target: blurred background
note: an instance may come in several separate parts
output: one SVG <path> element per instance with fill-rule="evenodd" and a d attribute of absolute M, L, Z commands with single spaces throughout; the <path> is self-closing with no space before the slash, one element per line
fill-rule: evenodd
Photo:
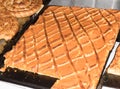
<path fill-rule="evenodd" d="M 120 0 L 51 0 L 52 1 L 48 4 L 50 5 L 56 5 L 69 6 L 74 6 L 87 7 L 94 7 L 108 9 L 120 9 Z"/>

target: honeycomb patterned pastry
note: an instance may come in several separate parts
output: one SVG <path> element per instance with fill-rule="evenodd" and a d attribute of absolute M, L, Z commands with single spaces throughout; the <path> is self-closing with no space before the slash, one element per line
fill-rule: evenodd
<path fill-rule="evenodd" d="M 0 69 L 3 71 L 7 67 L 18 68 L 18 69 L 32 72 L 36 73 L 55 77 L 59 78 L 59 80 L 53 85 L 52 89 L 95 89 L 99 79 L 102 70 L 109 52 L 112 48 L 114 44 L 116 37 L 120 27 L 119 24 L 119 19 L 120 15 L 119 11 L 115 10 L 108 10 L 92 8 L 69 7 L 52 6 L 51 6 L 47 8 L 43 14 L 39 16 L 39 18 L 35 24 L 29 27 L 29 28 L 24 34 L 18 42 L 13 48 L 13 49 L 5 54 L 5 64 L 4 68 Z"/>

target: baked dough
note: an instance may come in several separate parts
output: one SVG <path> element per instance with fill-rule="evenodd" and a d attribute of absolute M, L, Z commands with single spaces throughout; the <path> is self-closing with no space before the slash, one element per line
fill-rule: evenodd
<path fill-rule="evenodd" d="M 109 68 L 107 72 L 110 74 L 116 75 L 120 76 L 120 45 L 117 50 L 116 54 L 112 63 Z"/>
<path fill-rule="evenodd" d="M 39 10 L 42 4 L 42 0 L 4 0 L 3 3 L 3 4 L 7 9 L 8 10 L 9 10 L 12 15 L 18 18 L 30 16 Z"/>
<path fill-rule="evenodd" d="M 16 18 L 13 16 L 11 14 L 2 4 L 1 2 L 0 5 L 0 39 L 5 39 L 7 41 L 11 39 L 16 33 L 17 31 L 18 33 L 19 25 L 19 24 Z"/>
<path fill-rule="evenodd" d="M 120 28 L 119 24 L 120 20 L 118 19 L 120 15 L 115 15 L 120 12 L 113 10 L 108 10 L 92 8 L 67 7 L 51 6 L 45 10 L 45 11 L 39 18 L 35 24 L 29 27 L 29 29 L 27 30 L 13 49 L 5 54 L 5 65 L 3 69 L 0 70 L 3 70 L 7 68 L 7 67 L 18 68 L 18 69 L 32 72 L 36 73 L 55 77 L 59 78 L 59 80 L 54 84 L 53 89 L 95 89 L 99 79 L 102 70 L 106 60 L 109 52 L 112 48 L 116 38 L 118 32 Z"/>

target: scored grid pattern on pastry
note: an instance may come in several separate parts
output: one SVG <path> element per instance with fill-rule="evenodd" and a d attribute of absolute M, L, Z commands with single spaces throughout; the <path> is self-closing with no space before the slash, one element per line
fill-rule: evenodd
<path fill-rule="evenodd" d="M 53 87 L 53 88 L 58 89 L 72 89 L 76 88 L 80 89 L 95 88 L 97 83 L 100 76 L 100 73 L 103 67 L 103 66 L 108 54 L 112 47 L 116 37 L 116 35 L 118 31 L 119 30 L 118 25 L 116 18 L 113 13 L 108 10 L 104 10 L 87 8 L 69 7 L 64 7 L 50 6 L 52 7 L 48 7 L 46 11 L 39 18 L 35 25 L 31 26 L 30 27 L 21 38 L 20 40 L 14 48 L 4 56 L 6 57 L 5 63 L 5 67 L 9 66 L 11 67 L 29 71 L 36 72 L 40 74 L 44 74 L 57 77 L 61 79 L 57 81 L 57 82 Z"/>

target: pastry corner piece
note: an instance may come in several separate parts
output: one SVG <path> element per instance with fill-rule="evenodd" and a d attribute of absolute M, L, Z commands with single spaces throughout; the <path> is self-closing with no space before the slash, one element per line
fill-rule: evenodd
<path fill-rule="evenodd" d="M 39 18 L 35 24 L 29 27 L 27 31 L 26 31 L 18 42 L 13 48 L 13 49 L 5 54 L 5 63 L 4 67 L 0 70 L 3 71 L 8 67 L 15 68 L 26 71 L 55 77 L 59 78 L 59 80 L 53 85 L 52 89 L 95 89 L 97 85 L 102 70 L 110 50 L 111 50 L 113 46 L 117 36 L 117 34 L 120 28 L 119 21 L 118 17 L 120 16 L 118 11 L 114 10 L 108 10 L 92 8 L 69 7 L 52 6 L 49 6 Z"/>
<path fill-rule="evenodd" d="M 110 74 L 116 75 L 120 76 L 120 46 L 119 46 L 116 52 L 116 54 L 112 63 L 109 68 L 107 72 Z"/>

